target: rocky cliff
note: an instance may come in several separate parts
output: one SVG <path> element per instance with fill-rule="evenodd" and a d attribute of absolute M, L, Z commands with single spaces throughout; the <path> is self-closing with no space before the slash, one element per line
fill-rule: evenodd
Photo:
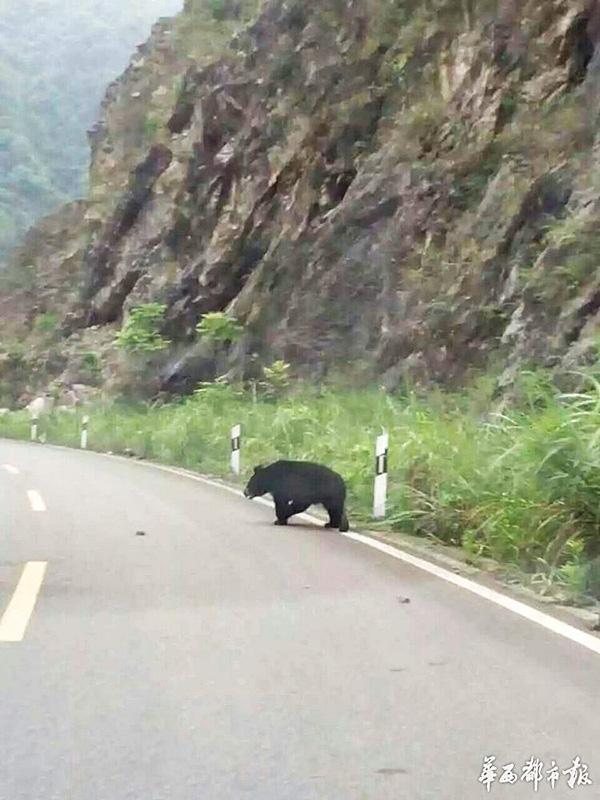
<path fill-rule="evenodd" d="M 600 3 L 596 0 L 324 0 L 312 6 L 301 0 L 263 0 L 262 4 L 225 2 L 218 40 L 198 48 L 204 16 L 192 2 L 177 20 L 162 22 L 121 79 L 108 90 L 101 121 L 93 132 L 90 200 L 55 215 L 29 234 L 11 269 L 13 284 L 4 291 L 5 337 L 31 335 L 37 352 L 54 353 L 37 372 L 40 382 L 71 368 L 81 352 L 99 348 L 112 370 L 111 339 L 133 306 L 155 300 L 167 304 L 163 334 L 174 343 L 161 373 L 163 382 L 176 387 L 182 371 L 194 379 L 210 377 L 210 363 L 199 355 L 194 333 L 197 322 L 209 311 L 228 310 L 245 325 L 245 336 L 230 355 L 233 371 L 247 371 L 251 352 L 268 361 L 280 357 L 306 373 L 348 370 L 367 381 L 376 376 L 392 389 L 408 374 L 420 380 L 460 384 L 475 369 L 493 366 L 506 382 L 518 367 L 532 363 L 566 367 L 596 356 L 600 288 L 597 224 L 600 211 L 600 149 L 596 123 L 600 106 Z M 37 314 L 61 316 L 55 342 L 34 336 Z M 14 276 L 35 275 L 24 288 Z"/>

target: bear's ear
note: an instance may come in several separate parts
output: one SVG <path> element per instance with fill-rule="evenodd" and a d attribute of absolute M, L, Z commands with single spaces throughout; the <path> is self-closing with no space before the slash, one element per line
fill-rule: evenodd
<path fill-rule="evenodd" d="M 259 466 L 255 466 L 254 471 L 255 474 L 263 470 L 264 469 L 263 465 L 257 465 Z"/>

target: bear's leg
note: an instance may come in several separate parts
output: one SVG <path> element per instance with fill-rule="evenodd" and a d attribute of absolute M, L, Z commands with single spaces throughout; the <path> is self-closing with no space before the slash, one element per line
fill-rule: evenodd
<path fill-rule="evenodd" d="M 298 502 L 298 503 L 291 500 L 286 500 L 284 501 L 276 502 L 276 513 L 278 520 L 275 524 L 279 524 L 283 525 L 287 524 L 287 520 L 291 517 L 304 511 L 309 507 L 306 503 Z"/>
<path fill-rule="evenodd" d="M 338 505 L 332 504 L 327 504 L 325 507 L 328 513 L 330 518 L 328 523 L 323 527 L 328 528 L 339 528 L 342 522 L 343 509 L 340 509 Z"/>
<path fill-rule="evenodd" d="M 275 499 L 275 509 L 277 518 L 274 524 L 283 526 L 287 525 L 287 520 L 293 514 L 290 514 L 290 509 L 289 500 Z"/>

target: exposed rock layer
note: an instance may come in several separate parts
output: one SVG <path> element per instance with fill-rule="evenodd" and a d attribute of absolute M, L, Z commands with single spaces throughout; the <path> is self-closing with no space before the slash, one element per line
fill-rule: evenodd
<path fill-rule="evenodd" d="M 193 330 L 204 312 L 229 309 L 245 324 L 247 335 L 234 354 L 234 368 L 243 373 L 251 351 L 268 360 L 279 357 L 310 373 L 349 368 L 367 378 L 378 374 L 391 389 L 408 373 L 419 379 L 461 383 L 472 369 L 499 362 L 507 379 L 523 363 L 572 364 L 595 356 L 600 296 L 596 251 L 600 193 L 597 121 L 600 104 L 600 2 L 540 0 L 534 2 L 449 0 L 444 4 L 392 3 L 387 0 L 324 0 L 313 7 L 299 0 L 267 0 L 254 23 L 241 30 L 223 56 L 205 65 L 191 65 L 169 49 L 170 24 L 162 22 L 140 58 L 109 91 L 102 121 L 94 131 L 92 176 L 98 188 L 73 225 L 73 208 L 31 233 L 16 266 L 34 265 L 44 285 L 43 310 L 58 309 L 65 318 L 64 337 L 91 326 L 119 325 L 132 305 L 157 300 L 167 304 L 165 330 L 178 356 L 190 346 L 190 363 L 203 365 L 197 377 L 207 377 L 206 358 L 197 356 Z M 165 112 L 154 140 L 145 147 L 115 111 L 139 100 L 139 84 L 154 97 L 167 78 L 183 78 L 175 101 Z M 49 290 L 68 273 L 64 295 Z M 73 292 L 73 263 L 78 277 L 76 297 Z"/>

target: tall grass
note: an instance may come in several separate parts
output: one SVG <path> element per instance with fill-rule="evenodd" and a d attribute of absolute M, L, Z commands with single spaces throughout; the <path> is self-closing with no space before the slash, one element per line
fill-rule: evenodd
<path fill-rule="evenodd" d="M 600 554 L 600 384 L 590 376 L 581 392 L 560 396 L 543 375 L 522 377 L 520 403 L 505 413 L 481 413 L 481 402 L 474 394 L 391 397 L 377 391 L 296 390 L 291 396 L 276 402 L 257 401 L 234 387 L 214 383 L 182 402 L 159 407 L 120 405 L 94 408 L 90 413 L 90 447 L 97 450 L 126 453 L 215 475 L 227 475 L 229 467 L 229 430 L 235 423 L 243 423 L 242 481 L 254 465 L 282 458 L 313 460 L 331 465 L 345 477 L 349 490 L 349 512 L 354 521 L 372 524 L 371 513 L 375 437 L 385 428 L 390 434 L 389 505 L 384 527 L 462 546 L 473 558 L 488 557 L 539 575 L 541 580 L 558 580 L 583 589 L 587 560 Z M 40 424 L 48 442 L 77 446 L 79 438 L 78 416 L 57 412 Z M 15 412 L 0 419 L 0 436 L 26 438 L 30 435 L 27 415 Z"/>

